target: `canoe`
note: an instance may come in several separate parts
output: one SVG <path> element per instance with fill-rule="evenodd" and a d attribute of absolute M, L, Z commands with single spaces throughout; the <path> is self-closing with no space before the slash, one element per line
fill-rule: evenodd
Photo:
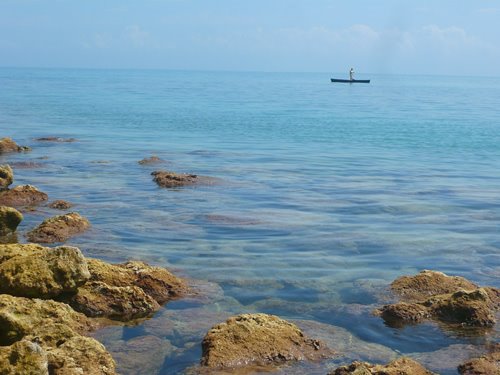
<path fill-rule="evenodd" d="M 343 79 L 337 79 L 331 78 L 331 82 L 342 83 L 370 83 L 370 80 L 359 80 L 353 79 L 355 80 Z"/>

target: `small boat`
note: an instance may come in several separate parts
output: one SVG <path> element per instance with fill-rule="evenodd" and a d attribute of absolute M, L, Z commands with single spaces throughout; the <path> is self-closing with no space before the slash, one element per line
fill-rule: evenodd
<path fill-rule="evenodd" d="M 370 83 L 370 80 L 360 80 L 352 79 L 354 80 L 344 79 L 339 79 L 331 78 L 331 82 L 334 83 Z"/>

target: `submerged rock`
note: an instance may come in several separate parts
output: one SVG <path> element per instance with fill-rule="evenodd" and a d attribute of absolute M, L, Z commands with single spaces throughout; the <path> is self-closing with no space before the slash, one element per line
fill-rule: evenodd
<path fill-rule="evenodd" d="M 14 208 L 5 206 L 0 206 L 0 236 L 8 235 L 9 234 L 15 232 L 18 226 L 23 219 L 23 215 L 18 211 Z"/>
<path fill-rule="evenodd" d="M 14 152 L 20 152 L 32 150 L 29 147 L 25 146 L 20 146 L 10 138 L 6 137 L 0 139 L 0 154 Z"/>
<path fill-rule="evenodd" d="M 398 279 L 390 285 L 393 291 L 405 301 L 394 304 L 384 306 L 376 312 L 391 326 L 399 326 L 409 323 L 417 323 L 429 318 L 433 318 L 447 322 L 460 324 L 465 326 L 490 327 L 496 324 L 495 313 L 500 307 L 500 290 L 495 288 L 478 288 L 477 285 L 461 277 L 451 277 L 439 272 L 429 271 L 423 271 L 419 274 L 412 277 L 405 276 Z"/>
<path fill-rule="evenodd" d="M 0 205 L 3 205 L 13 207 L 31 206 L 39 204 L 48 200 L 48 195 L 40 191 L 35 187 L 31 185 L 23 185 L 21 186 L 17 186 L 11 189 L 0 192 Z"/>
<path fill-rule="evenodd" d="M 261 366 L 281 364 L 288 361 L 311 360 L 323 358 L 333 354 L 322 342 L 306 337 L 297 326 L 276 316 L 264 314 L 243 314 L 238 316 L 230 318 L 224 323 L 214 326 L 206 335 L 203 340 L 201 365 L 213 368 L 234 368 L 250 366 Z"/>
<path fill-rule="evenodd" d="M 48 142 L 52 142 L 65 143 L 75 142 L 77 140 L 74 138 L 70 138 L 52 137 L 39 137 L 41 138 L 36 138 L 36 141 Z"/>
<path fill-rule="evenodd" d="M 34 169 L 43 167 L 45 164 L 32 161 L 20 161 L 16 162 L 10 162 L 10 166 L 17 169 Z"/>
<path fill-rule="evenodd" d="M 52 298 L 64 293 L 74 292 L 88 280 L 90 276 L 85 259 L 79 249 L 74 247 L 63 246 L 52 249 L 29 244 L 13 244 L 11 245 L 0 245 L 0 293 L 6 293 L 16 296 L 39 298 Z"/>
<path fill-rule="evenodd" d="M 70 209 L 74 205 L 69 202 L 62 200 L 55 200 L 49 204 L 49 207 L 54 209 L 65 210 Z"/>
<path fill-rule="evenodd" d="M 2 190 L 6 189 L 13 183 L 14 177 L 13 171 L 11 167 L 8 165 L 0 165 L 0 190 Z"/>
<path fill-rule="evenodd" d="M 403 357 L 395 360 L 386 365 L 374 365 L 364 362 L 354 362 L 347 366 L 340 367 L 328 374 L 330 375 L 350 375 L 348 374 L 357 375 L 435 375 L 434 373 L 426 369 L 419 363 L 409 358 Z"/>
<path fill-rule="evenodd" d="M 147 165 L 163 163 L 165 161 L 157 156 L 150 156 L 152 157 L 145 158 L 137 162 L 141 165 Z"/>
<path fill-rule="evenodd" d="M 33 242 L 40 243 L 47 243 L 64 242 L 70 238 L 87 230 L 91 226 L 88 220 L 75 212 L 74 212 L 63 215 L 56 216 L 45 220 L 42 223 L 27 234 L 28 239 Z"/>
<path fill-rule="evenodd" d="M 153 180 L 155 182 L 161 187 L 171 188 L 178 187 L 186 186 L 204 184 L 202 185 L 213 184 L 216 180 L 213 178 L 191 174 L 181 174 L 169 171 L 155 171 L 150 174 L 154 177 Z"/>
<path fill-rule="evenodd" d="M 496 343 L 492 348 L 492 352 L 477 358 L 472 359 L 458 366 L 458 372 L 463 375 L 500 375 L 500 343 Z"/>

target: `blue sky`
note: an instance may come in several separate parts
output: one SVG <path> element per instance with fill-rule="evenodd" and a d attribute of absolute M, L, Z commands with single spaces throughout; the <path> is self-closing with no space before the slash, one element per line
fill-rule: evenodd
<path fill-rule="evenodd" d="M 383 73 L 481 75 L 500 76 L 500 1 L 402 0 L 350 0 L 340 1 L 318 0 L 212 0 L 0 0 L 0 66 L 116 68 L 150 68 L 216 70 L 334 72 L 345 71 L 352 65 L 358 72 Z"/>

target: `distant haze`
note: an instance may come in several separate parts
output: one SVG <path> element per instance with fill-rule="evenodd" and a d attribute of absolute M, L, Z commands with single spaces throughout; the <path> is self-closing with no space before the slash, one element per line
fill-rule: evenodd
<path fill-rule="evenodd" d="M 134 0 L 0 0 L 0 66 L 17 67 L 145 68 L 211 70 L 338 72 L 347 72 L 351 65 L 357 72 L 378 73 L 477 75 L 500 76 L 500 1 L 424 0 L 415 1 L 385 0 L 376 1 L 280 0 Z"/>

